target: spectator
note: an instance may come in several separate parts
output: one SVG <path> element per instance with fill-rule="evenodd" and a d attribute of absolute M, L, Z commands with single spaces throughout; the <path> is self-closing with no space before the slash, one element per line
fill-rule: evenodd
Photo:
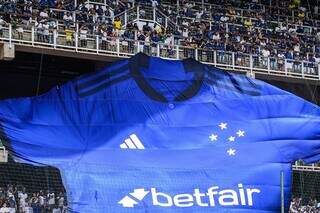
<path fill-rule="evenodd" d="M 151 0 L 151 4 L 153 8 L 157 7 L 159 4 L 157 0 Z"/>
<path fill-rule="evenodd" d="M 16 202 L 13 194 L 9 195 L 9 197 L 8 203 L 9 211 L 11 213 L 15 213 L 17 208 Z"/>
<path fill-rule="evenodd" d="M 73 18 L 71 14 L 69 13 L 71 12 L 67 12 L 63 17 L 65 27 L 67 28 L 71 28 L 70 27 L 73 22 Z"/>
<path fill-rule="evenodd" d="M 18 24 L 17 22 L 16 30 L 18 35 L 18 39 L 21 40 L 23 39 L 23 35 L 24 29 L 23 30 L 22 20 L 20 19 L 18 19 Z"/>
<path fill-rule="evenodd" d="M 42 19 L 47 20 L 49 17 L 47 10 L 44 10 L 40 12 L 39 17 L 40 15 L 40 20 L 44 20 Z"/>
<path fill-rule="evenodd" d="M 47 21 L 45 21 L 42 26 L 43 28 L 43 41 L 47 43 L 49 42 L 49 32 L 50 34 L 49 29 L 49 25 Z"/>
<path fill-rule="evenodd" d="M 0 213 L 10 213 L 11 209 L 9 207 L 8 208 L 6 203 L 5 202 L 0 209 Z"/>
<path fill-rule="evenodd" d="M 121 34 L 120 33 L 120 32 L 122 25 L 120 18 L 116 18 L 114 21 L 113 25 L 117 35 Z"/>
<path fill-rule="evenodd" d="M 287 0 L 281 1 L 275 1 L 275 6 L 271 7 L 267 2 L 255 0 L 241 4 L 237 1 L 227 0 L 218 5 L 205 4 L 200 7 L 190 1 L 180 1 L 179 8 L 162 4 L 155 0 L 139 1 L 139 11 L 140 19 L 148 19 L 154 23 L 153 27 L 148 23 L 138 22 L 137 27 L 132 26 L 129 19 L 124 27 L 119 17 L 112 18 L 126 8 L 121 4 L 114 4 L 110 1 L 106 1 L 109 6 L 102 6 L 91 3 L 87 4 L 81 3 L 75 9 L 66 1 L 57 0 L 55 7 L 60 11 L 47 9 L 53 5 L 44 1 L 15 0 L 0 5 L 0 11 L 3 15 L 0 19 L 0 36 L 4 34 L 5 23 L 11 23 L 13 35 L 22 40 L 27 28 L 35 23 L 34 28 L 36 35 L 36 41 L 53 43 L 55 40 L 54 36 L 64 31 L 67 45 L 73 45 L 73 21 L 79 24 L 80 28 L 78 34 L 80 42 L 79 46 L 87 47 L 88 34 L 98 35 L 101 40 L 101 49 L 113 48 L 118 38 L 129 41 L 129 45 L 144 43 L 143 51 L 148 51 L 148 43 L 153 51 L 157 44 L 150 44 L 155 42 L 165 46 L 171 46 L 171 43 L 183 45 L 195 48 L 206 48 L 210 50 L 230 51 L 235 52 L 241 51 L 246 54 L 257 55 L 255 62 L 260 63 L 265 67 L 266 62 L 260 59 L 268 55 L 273 58 L 270 63 L 274 67 L 282 67 L 283 58 L 278 58 L 279 54 L 270 50 L 282 50 L 288 61 L 286 65 L 290 66 L 290 60 L 303 60 L 305 65 L 315 64 L 313 67 L 304 66 L 308 72 L 317 71 L 318 64 L 316 55 L 320 52 L 319 42 L 320 38 L 319 21 L 312 19 L 306 3 L 298 0 L 291 1 Z M 152 6 L 168 16 L 166 25 L 163 16 L 151 17 L 149 8 L 144 5 Z M 239 54 L 240 59 L 235 58 L 235 62 L 246 62 L 246 55 Z M 292 63 L 294 69 L 301 70 L 301 62 Z M 225 56 L 221 53 L 219 57 L 222 61 L 227 60 Z M 130 1 L 130 6 L 136 4 L 134 0 Z M 139 40 L 141 42 L 132 42 L 131 39 Z M 63 20 L 63 30 L 59 29 Z M 289 50 L 293 50 L 292 56 L 288 53 Z M 80 27 L 85 24 L 87 29 Z M 166 55 L 165 50 L 160 51 Z M 312 6 L 318 6 L 311 2 Z M 167 39 L 173 35 L 173 39 Z M 134 48 L 131 45 L 132 54 Z M 175 24 L 179 24 L 179 29 Z"/>
<path fill-rule="evenodd" d="M 44 29 L 43 24 L 42 22 L 44 21 L 39 21 L 41 22 L 36 22 L 35 27 L 36 27 L 37 39 L 38 42 L 44 42 L 44 37 L 43 33 Z"/>
<path fill-rule="evenodd" d="M 69 28 L 65 27 L 65 30 L 64 30 L 66 38 L 66 45 L 73 46 L 73 31 Z"/>
<path fill-rule="evenodd" d="M 88 27 L 87 29 L 86 25 L 82 25 L 80 29 L 80 46 L 83 47 L 87 47 L 87 39 Z"/>

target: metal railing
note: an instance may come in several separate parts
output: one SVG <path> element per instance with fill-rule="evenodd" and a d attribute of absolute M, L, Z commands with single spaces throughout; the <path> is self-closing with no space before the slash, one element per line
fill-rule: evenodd
<path fill-rule="evenodd" d="M 291 10 L 290 15 L 284 14 L 283 15 L 282 11 L 288 11 L 288 8 L 278 7 L 277 8 L 277 16 L 278 20 L 276 21 L 270 21 L 268 22 L 276 23 L 280 23 L 282 22 L 287 23 L 291 22 L 290 25 L 296 27 L 301 25 L 295 24 L 297 21 L 297 17 L 295 16 L 296 10 Z M 221 9 L 221 5 L 210 3 L 203 3 L 200 1 L 189 1 L 189 3 L 191 3 L 195 6 L 204 10 L 210 13 L 210 17 L 212 17 L 212 13 L 210 11 L 213 9 Z M 246 9 L 234 7 L 235 12 L 240 15 L 238 16 L 245 18 L 245 19 L 249 18 L 255 20 L 257 19 L 253 18 L 252 18 L 251 14 L 252 12 L 256 12 L 257 10 L 249 8 Z M 273 10 L 275 9 L 275 5 L 271 5 L 257 4 L 262 7 L 262 11 L 266 11 L 271 9 Z M 179 5 L 172 6 L 171 2 L 169 1 L 162 1 L 162 6 L 170 7 L 174 7 L 179 10 Z M 310 13 L 310 11 L 306 11 L 306 17 L 312 17 Z M 317 24 L 314 25 L 318 26 L 319 24 L 319 20 L 315 19 L 312 21 Z M 311 26 L 302 26 L 302 27 L 311 29 L 317 27 Z"/>
<path fill-rule="evenodd" d="M 99 35 L 87 35 L 85 39 L 80 39 L 78 27 L 76 27 L 77 30 L 72 32 L 72 36 L 67 36 L 63 31 L 55 30 L 50 30 L 48 34 L 44 35 L 43 33 L 37 31 L 34 26 L 28 29 L 23 29 L 23 32 L 18 32 L 10 26 L 4 28 L 0 34 L 0 41 L 7 42 L 11 45 L 12 44 L 23 46 L 30 46 L 40 48 L 54 49 L 58 50 L 100 55 L 123 57 L 129 57 L 139 52 L 144 52 L 150 55 L 171 59 L 178 59 L 193 58 L 207 64 L 213 65 L 220 68 L 238 71 L 244 71 L 252 75 L 258 73 L 284 76 L 307 79 L 320 80 L 320 68 L 319 64 L 307 61 L 299 61 L 280 58 L 275 58 L 265 57 L 237 52 L 230 52 L 190 47 L 163 43 L 156 43 L 125 39 L 121 37 L 107 37 Z"/>
<path fill-rule="evenodd" d="M 314 165 L 294 165 L 292 166 L 293 170 L 300 171 L 307 171 L 320 172 L 320 166 L 317 166 L 313 164 Z"/>
<path fill-rule="evenodd" d="M 161 11 L 158 8 L 146 6 L 136 6 L 116 15 L 115 17 L 119 17 L 125 27 L 128 23 L 143 21 L 147 22 L 156 23 L 164 27 L 165 27 L 165 29 L 173 31 L 179 28 L 175 22 L 174 22 Z"/>

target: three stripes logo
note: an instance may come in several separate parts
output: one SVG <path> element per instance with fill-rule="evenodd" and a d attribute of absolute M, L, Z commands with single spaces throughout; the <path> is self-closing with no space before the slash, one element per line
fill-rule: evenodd
<path fill-rule="evenodd" d="M 139 139 L 135 134 L 132 134 L 128 137 L 130 138 L 125 139 L 124 143 L 120 144 L 120 148 L 123 149 L 145 149 L 144 145 L 143 145 Z"/>

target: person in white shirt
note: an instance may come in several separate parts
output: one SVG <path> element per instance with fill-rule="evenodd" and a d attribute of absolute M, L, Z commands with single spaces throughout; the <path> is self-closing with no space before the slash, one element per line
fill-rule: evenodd
<path fill-rule="evenodd" d="M 20 209 L 23 209 L 21 210 L 25 209 L 26 205 L 27 205 L 26 200 L 28 196 L 26 192 L 25 191 L 25 190 L 18 192 L 19 203 L 20 205 Z"/>
<path fill-rule="evenodd" d="M 113 19 L 114 17 L 114 12 L 111 8 L 110 6 L 109 10 L 110 18 Z"/>
<path fill-rule="evenodd" d="M 80 46 L 83 47 L 87 47 L 87 37 L 88 29 L 84 24 L 82 27 L 81 25 L 80 32 Z"/>
<path fill-rule="evenodd" d="M 229 21 L 229 17 L 228 16 L 222 15 L 220 19 L 221 22 L 225 22 Z"/>
<path fill-rule="evenodd" d="M 39 15 L 41 18 L 42 19 L 43 19 L 47 20 L 49 17 L 48 12 L 46 10 L 42 10 L 44 11 L 41 11 Z"/>
<path fill-rule="evenodd" d="M 69 13 L 71 12 L 66 12 L 68 13 L 64 14 L 63 19 L 66 27 L 69 28 L 73 21 L 73 18 L 71 14 Z"/>
<path fill-rule="evenodd" d="M 60 209 L 60 207 L 59 209 L 56 205 L 52 210 L 52 213 L 62 213 Z"/>
<path fill-rule="evenodd" d="M 197 11 L 195 15 L 196 15 L 196 21 L 200 21 L 201 18 L 204 12 L 202 11 Z"/>
<path fill-rule="evenodd" d="M 44 42 L 49 42 L 49 26 L 48 22 L 44 22 L 43 25 L 43 32 Z"/>
<path fill-rule="evenodd" d="M 168 34 L 167 38 L 165 40 L 165 44 L 169 46 L 171 49 L 174 45 L 174 38 L 173 34 Z"/>
<path fill-rule="evenodd" d="M 300 52 L 300 46 L 301 45 L 297 44 L 293 46 L 295 47 L 293 48 L 295 52 Z"/>
<path fill-rule="evenodd" d="M 53 208 L 53 207 L 55 204 L 55 195 L 56 194 L 52 193 L 48 195 L 50 196 L 49 197 L 48 204 L 51 208 L 52 210 Z"/>
<path fill-rule="evenodd" d="M 214 32 L 216 33 L 212 36 L 212 40 L 217 41 L 221 40 L 220 39 L 220 34 L 218 32 Z"/>
<path fill-rule="evenodd" d="M 37 41 L 39 42 L 43 42 L 43 24 L 40 22 L 36 22 L 35 27 L 36 27 L 37 37 Z"/>
<path fill-rule="evenodd" d="M 320 31 L 318 31 L 316 35 L 316 38 L 319 43 L 320 41 Z"/>
<path fill-rule="evenodd" d="M 101 49 L 104 50 L 108 49 L 107 48 L 107 43 L 108 35 L 107 31 L 105 27 L 104 27 L 100 29 L 101 37 L 101 41 L 102 41 L 101 45 Z"/>
<path fill-rule="evenodd" d="M 157 0 L 152 0 L 151 3 L 152 7 L 154 7 L 154 8 L 158 6 L 159 4 Z"/>
<path fill-rule="evenodd" d="M 288 30 L 289 33 L 295 33 L 296 31 L 296 29 L 294 27 L 290 26 L 290 28 Z"/>
<path fill-rule="evenodd" d="M 267 49 L 262 49 L 262 52 L 261 50 L 263 57 L 269 57 L 270 55 L 270 51 Z"/>
<path fill-rule="evenodd" d="M 18 34 L 18 39 L 22 40 L 23 38 L 23 33 L 24 31 L 22 21 L 20 18 L 18 21 L 18 25 L 16 29 L 16 30 Z"/>
<path fill-rule="evenodd" d="M 188 35 L 189 33 L 187 28 L 184 28 L 182 34 L 182 35 L 184 38 L 188 38 Z"/>
<path fill-rule="evenodd" d="M 286 24 L 282 23 L 281 22 L 280 30 L 283 32 L 287 31 L 287 27 Z"/>
<path fill-rule="evenodd" d="M 58 199 L 58 206 L 61 212 L 63 212 L 65 199 L 62 193 L 60 193 Z"/>
<path fill-rule="evenodd" d="M 268 65 L 268 58 L 270 55 L 270 51 L 269 50 L 264 48 L 264 50 L 263 48 L 261 52 L 263 57 L 262 59 L 262 63 L 264 67 L 267 67 Z"/>
<path fill-rule="evenodd" d="M 0 209 L 0 213 L 10 213 L 10 208 L 7 207 L 6 203 L 4 203 L 2 207 Z"/>

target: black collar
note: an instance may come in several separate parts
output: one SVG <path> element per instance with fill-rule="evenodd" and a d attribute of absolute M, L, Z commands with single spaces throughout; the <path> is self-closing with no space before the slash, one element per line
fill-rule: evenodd
<path fill-rule="evenodd" d="M 168 102 L 167 98 L 154 89 L 146 80 L 143 75 L 140 71 L 140 67 L 149 68 L 149 61 L 150 57 L 142 53 L 138 53 L 129 60 L 129 70 L 132 76 L 135 80 L 137 84 L 144 93 L 152 99 L 157 101 L 166 103 Z M 194 74 L 193 84 L 186 89 L 182 91 L 179 95 L 175 97 L 174 101 L 181 102 L 189 99 L 195 96 L 199 91 L 203 83 L 204 77 L 204 65 L 197 61 L 193 59 L 189 58 L 189 59 L 182 60 L 183 65 L 185 72 L 193 72 Z"/>

